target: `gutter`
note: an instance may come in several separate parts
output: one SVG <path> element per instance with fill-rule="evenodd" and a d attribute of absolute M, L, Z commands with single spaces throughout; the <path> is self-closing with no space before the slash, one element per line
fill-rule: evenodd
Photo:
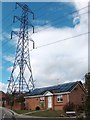
<path fill-rule="evenodd" d="M 32 98 L 41 97 L 45 97 L 44 93 L 43 95 L 41 95 L 29 96 L 23 97 L 26 98 Z M 55 93 L 52 95 L 60 95 L 69 94 L 71 92 L 64 92 L 60 93 Z"/>

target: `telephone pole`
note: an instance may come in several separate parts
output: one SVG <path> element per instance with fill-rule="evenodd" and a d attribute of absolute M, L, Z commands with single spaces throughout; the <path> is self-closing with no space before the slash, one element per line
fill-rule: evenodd
<path fill-rule="evenodd" d="M 29 41 L 33 42 L 33 50 L 34 48 L 34 42 L 30 37 L 29 39 L 28 30 L 28 29 L 30 25 L 33 29 L 33 34 L 34 32 L 34 27 L 29 21 L 28 15 L 31 14 L 32 14 L 33 20 L 34 18 L 34 14 L 29 8 L 26 4 L 17 3 L 16 1 L 16 8 L 15 6 L 16 10 L 18 7 L 21 8 L 22 12 L 22 14 L 19 18 L 19 16 L 14 16 L 13 21 L 14 22 L 16 22 L 17 19 L 20 23 L 20 30 L 18 31 L 12 31 L 11 34 L 11 39 L 13 38 L 13 34 L 17 35 L 18 39 L 18 43 L 17 46 L 15 59 L 13 67 L 10 78 L 8 86 L 7 92 L 10 93 L 25 93 L 30 91 L 34 89 L 34 83 L 32 73 L 30 62 L 29 45 Z"/>

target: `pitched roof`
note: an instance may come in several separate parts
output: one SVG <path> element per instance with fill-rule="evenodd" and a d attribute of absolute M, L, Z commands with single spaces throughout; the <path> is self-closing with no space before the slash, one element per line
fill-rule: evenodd
<path fill-rule="evenodd" d="M 53 93 L 59 93 L 66 92 L 70 92 L 77 84 L 81 84 L 81 85 L 83 84 L 79 81 L 75 82 L 73 82 L 62 84 L 61 84 L 54 86 L 46 87 L 42 88 L 38 88 L 34 90 L 30 93 L 27 93 L 27 96 L 31 96 L 42 95 L 47 91 L 49 91 Z"/>

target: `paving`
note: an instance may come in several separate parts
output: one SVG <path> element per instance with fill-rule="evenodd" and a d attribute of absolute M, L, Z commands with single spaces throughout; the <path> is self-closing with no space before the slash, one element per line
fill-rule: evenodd
<path fill-rule="evenodd" d="M 78 120 L 74 117 L 75 118 L 59 118 L 61 117 L 53 118 L 43 117 L 39 117 L 24 115 L 20 115 L 14 112 L 13 111 L 6 108 L 4 108 L 0 107 L 0 120 Z"/>

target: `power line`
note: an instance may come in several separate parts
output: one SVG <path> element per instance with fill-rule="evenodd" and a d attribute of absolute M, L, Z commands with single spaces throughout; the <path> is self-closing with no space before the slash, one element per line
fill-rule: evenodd
<path fill-rule="evenodd" d="M 11 41 L 7 40 L 9 39 L 5 40 L 6 41 L 2 42 L 2 46 L 4 46 Z M 13 24 L 13 23 L 9 25 L 5 28 L 10 28 Z M 0 33 L 1 34 L 5 33 L 4 32 L 4 31 Z"/>
<path fill-rule="evenodd" d="M 6 21 L 8 17 L 9 18 L 14 11 L 15 13 L 15 9 L 12 9 L 10 13 L 9 13 L 3 18 L 2 19 L 0 22 L 2 21 Z"/>
<path fill-rule="evenodd" d="M 64 5 L 66 4 L 63 3 L 61 4 L 60 5 L 60 9 L 63 8 L 63 9 L 68 7 Z M 47 14 L 46 12 L 44 16 L 45 16 L 49 13 L 47 11 Z M 53 15 L 54 14 L 58 11 L 54 11 Z M 40 16 L 39 18 L 41 18 L 43 14 L 41 15 Z M 51 15 L 50 13 L 49 17 Z M 52 2 L 51 4 L 53 4 Z"/>
<path fill-rule="evenodd" d="M 38 32 L 34 32 L 37 33 L 41 31 L 47 29 L 52 29 L 50 28 L 46 28 L 48 27 L 44 28 L 38 31 Z M 4 42 L 3 45 L 4 47 L 9 41 L 8 40 Z M 86 8 L 88 6 L 84 7 L 78 10 L 79 11 Z M 79 14 L 82 15 L 88 13 L 87 11 L 86 13 Z M 75 10 L 73 13 L 76 12 Z M 70 14 L 71 13 L 67 14 L 70 15 Z M 65 15 L 65 17 L 66 17 L 66 16 Z M 12 27 L 12 24 L 11 25 Z M 11 46 L 11 48 L 12 48 L 12 47 Z M 7 50 L 8 50 L 8 49 L 7 48 Z"/>
<path fill-rule="evenodd" d="M 43 14 L 44 13 L 42 13 L 37 16 L 40 18 L 41 18 Z M 48 13 L 47 11 L 44 15 L 44 18 Z M 53 4 L 54 3 L 50 3 L 49 5 Z M 60 3 L 60 5 L 61 5 L 61 4 Z M 63 7 L 62 6 L 62 8 L 63 8 Z M 40 10 L 40 9 L 39 8 L 39 10 Z M 56 10 L 56 12 L 57 12 L 57 11 Z M 51 14 L 50 13 L 50 15 L 51 15 Z"/>
<path fill-rule="evenodd" d="M 15 10 L 16 9 L 13 10 L 6 16 L 2 19 L 2 21 L 6 21 L 7 19 L 7 17 L 8 19 L 10 15 L 11 17 L 11 15 Z"/>
<path fill-rule="evenodd" d="M 87 32 L 83 33 L 70 37 L 64 39 L 58 40 L 54 42 L 42 45 L 35 48 L 36 49 L 47 46 L 61 42 L 71 39 L 79 37 L 87 34 L 90 33 L 90 32 Z"/>
<path fill-rule="evenodd" d="M 4 29 L 8 29 L 6 28 L 10 29 L 10 27 L 14 24 L 12 23 L 10 24 L 4 28 Z M 2 32 L 0 32 L 0 34 L 3 34 L 4 32 L 2 28 Z"/>
<path fill-rule="evenodd" d="M 53 29 L 47 26 L 45 28 L 39 29 L 41 30 L 37 29 L 39 31 L 37 31 L 33 33 L 38 33 L 46 29 Z M 84 12 L 86 13 L 79 14 L 79 16 L 89 13 L 90 13 L 90 11 L 88 12 Z M 64 23 L 66 22 L 68 21 L 64 21 Z M 58 23 L 54 24 L 54 25 L 58 25 L 56 24 Z M 61 21 L 61 20 L 60 19 L 60 21 Z M 37 28 L 38 28 L 38 27 L 37 26 Z"/>
<path fill-rule="evenodd" d="M 14 24 L 12 23 L 10 24 L 9 25 L 4 28 L 6 29 L 10 29 L 10 27 Z M 0 31 L 0 34 L 3 34 L 4 33 L 3 28 L 1 33 Z"/>
<path fill-rule="evenodd" d="M 82 8 L 69 13 L 67 13 L 67 14 L 60 17 L 54 19 L 54 20 L 44 24 L 41 26 L 45 26 L 47 27 L 45 28 L 43 28 L 43 30 L 46 29 L 48 29 L 48 26 L 45 25 L 48 25 L 46 24 L 52 23 L 52 22 L 60 20 L 61 22 L 61 18 L 62 19 L 68 16 L 80 11 L 90 6 L 90 5 L 88 6 L 86 6 Z M 38 32 L 36 32 L 34 33 L 38 33 L 40 31 L 42 31 L 42 29 L 38 31 Z M 37 26 L 36 28 L 38 28 Z M 58 18 L 59 18 L 59 19 L 58 20 Z"/>
<path fill-rule="evenodd" d="M 11 15 L 12 13 L 16 11 L 16 9 L 14 9 L 2 19 L 3 22 L 7 20 Z M 10 28 L 13 24 L 14 23 L 10 24 L 6 27 L 4 28 L 7 29 L 7 28 L 10 29 Z M 4 33 L 3 28 L 1 33 L 0 31 L 0 34 L 3 34 Z M 1 44 L 5 44 L 7 43 L 3 43 Z"/>
<path fill-rule="evenodd" d="M 11 16 L 12 13 L 16 11 L 16 9 L 13 9 L 10 13 L 3 18 L 2 21 L 6 21 L 9 16 Z M 49 4 L 53 4 L 52 3 L 48 3 L 44 5 L 39 8 L 35 9 L 35 11 L 36 11 L 48 6 Z"/>
<path fill-rule="evenodd" d="M 8 48 L 3 51 L 5 54 L 8 50 L 9 51 L 13 48 L 15 47 L 14 43 L 12 46 Z M 11 39 L 10 38 L 10 40 L 11 40 Z"/>
<path fill-rule="evenodd" d="M 87 35 L 88 33 L 90 33 L 90 32 L 81 33 L 81 34 L 75 35 L 76 36 L 69 37 L 64 39 L 58 40 L 54 42 L 48 43 L 47 44 L 43 44 L 44 45 L 38 46 L 33 49 L 34 50 L 34 49 L 38 49 L 46 46 L 48 46 L 53 44 L 55 44 L 60 42 L 63 42 L 63 41 L 69 40 L 69 39 L 77 38 L 77 37 L 83 36 L 83 35 Z M 9 49 L 6 49 L 6 52 L 12 48 L 13 48 L 13 47 L 11 47 Z M 30 51 L 32 51 L 32 49 Z M 15 46 L 14 47 L 15 47 Z"/>
<path fill-rule="evenodd" d="M 83 36 L 84 35 L 86 35 L 90 33 L 90 32 L 87 32 L 83 33 L 70 37 L 64 39 L 58 40 L 57 41 L 46 44 L 40 45 L 42 46 L 38 46 L 35 48 L 37 51 L 37 49 L 51 45 L 55 44 L 66 41 L 72 39 Z M 31 52 L 35 49 L 33 49 L 30 50 Z M 9 48 L 10 51 L 11 48 L 13 47 Z M 11 59 L 14 60 L 16 58 Z M 7 48 L 7 50 L 8 50 L 8 49 Z M 7 52 L 7 51 L 6 50 L 6 52 Z"/>
<path fill-rule="evenodd" d="M 37 33 L 46 29 L 52 29 L 50 28 L 46 26 L 46 27 L 36 32 L 33 33 Z M 78 16 L 83 15 L 87 13 L 89 12 L 84 12 L 86 13 L 78 14 L 80 15 Z M 5 42 L 3 43 L 4 45 L 8 43 L 10 41 L 7 40 L 5 44 Z M 87 8 L 85 7 L 83 8 L 82 8 L 79 10 Z M 65 17 L 66 17 L 66 16 L 65 15 Z M 61 20 L 60 19 L 60 21 L 61 21 Z M 64 21 L 64 23 L 65 23 L 65 22 Z M 12 24 L 11 23 L 11 25 L 12 25 Z M 56 25 L 56 24 L 55 23 L 55 25 Z"/>
<path fill-rule="evenodd" d="M 62 20 L 62 18 L 75 13 L 76 12 L 80 11 L 88 7 L 89 6 L 86 6 L 78 10 L 76 10 L 72 12 L 68 13 L 65 15 L 60 17 Z M 52 21 L 50 22 L 56 21 L 59 19 L 55 19 Z M 44 26 L 48 24 L 49 23 L 46 23 L 41 26 Z M 36 28 L 38 28 L 37 26 Z M 12 10 L 12 12 L 13 12 L 13 11 Z"/>
<path fill-rule="evenodd" d="M 2 46 L 5 46 L 6 44 L 10 42 L 11 41 L 5 40 L 2 44 Z M 13 23 L 12 23 L 5 28 L 5 29 L 8 28 L 12 27 Z M 2 33 L 3 35 L 4 31 L 0 33 L 1 34 Z M 17 21 L 16 20 L 16 22 L 17 22 Z M 11 39 L 10 38 L 10 40 L 11 40 Z"/>
<path fill-rule="evenodd" d="M 10 48 L 10 49 L 16 46 L 14 45 L 13 44 Z M 9 42 L 11 41 L 7 41 L 7 42 L 3 44 L 5 45 Z M 88 13 L 88 12 L 84 13 L 81 15 Z M 9 49 L 4 50 L 7 51 Z M 45 29 L 44 27 L 43 31 Z M 52 28 L 47 28 L 50 29 Z M 36 31 L 35 33 L 37 33 Z M 11 40 L 11 39 L 10 38 L 10 40 Z"/>

